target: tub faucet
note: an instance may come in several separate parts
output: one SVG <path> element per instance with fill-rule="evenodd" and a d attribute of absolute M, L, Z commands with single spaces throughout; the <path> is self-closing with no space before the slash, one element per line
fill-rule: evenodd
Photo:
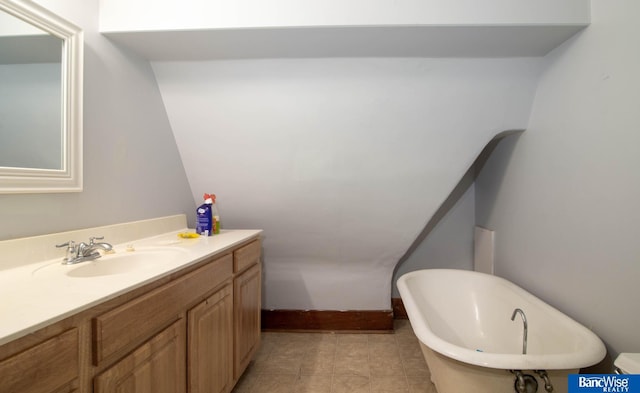
<path fill-rule="evenodd" d="M 528 325 L 526 317 L 526 316 L 523 310 L 519 308 L 515 308 L 512 315 L 510 320 L 514 321 L 517 314 L 520 314 L 523 321 L 524 326 L 523 333 L 523 338 L 522 353 L 525 354 L 527 353 L 527 345 Z"/>

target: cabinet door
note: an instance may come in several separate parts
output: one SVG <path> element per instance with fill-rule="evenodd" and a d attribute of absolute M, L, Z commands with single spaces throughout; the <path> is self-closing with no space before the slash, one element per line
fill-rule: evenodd
<path fill-rule="evenodd" d="M 237 380 L 241 376 L 257 350 L 260 343 L 260 330 L 261 294 L 261 273 L 260 264 L 258 264 L 235 278 L 234 283 L 235 332 L 235 357 L 234 378 Z"/>
<path fill-rule="evenodd" d="M 180 319 L 139 347 L 133 352 L 96 377 L 94 381 L 95 393 L 184 393 L 186 389 L 185 361 L 186 363 L 185 349 L 186 345 L 184 320 Z"/>
<path fill-rule="evenodd" d="M 25 351 L 7 359 L 0 361 L 0 393 L 30 393 L 71 392 L 75 391 L 79 374 L 79 353 L 78 330 L 75 328 L 47 340 Z"/>
<path fill-rule="evenodd" d="M 196 306 L 188 312 L 188 392 L 193 393 L 226 393 L 231 390 L 233 367 L 233 303 L 231 286 L 230 283 Z"/>

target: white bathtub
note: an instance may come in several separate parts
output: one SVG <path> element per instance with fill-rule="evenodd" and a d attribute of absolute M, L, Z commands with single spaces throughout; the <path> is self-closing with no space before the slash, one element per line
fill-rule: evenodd
<path fill-rule="evenodd" d="M 595 364 L 604 358 L 606 351 L 602 342 L 593 332 L 519 287 L 502 278 L 472 271 L 444 269 L 429 269 L 407 273 L 398 279 L 397 285 L 414 331 L 420 342 L 434 382 L 439 393 L 489 393 L 514 392 L 514 375 L 508 370 L 521 370 L 526 373 L 535 375 L 532 370 L 548 370 L 555 392 L 567 392 L 566 376 L 570 373 L 575 373 L 581 368 Z M 526 315 L 528 326 L 527 355 L 522 355 L 523 337 L 523 321 L 518 314 L 513 322 L 510 317 L 516 308 L 522 309 Z M 537 391 L 544 392 L 544 384 Z M 543 381 L 536 375 L 539 383 Z"/>

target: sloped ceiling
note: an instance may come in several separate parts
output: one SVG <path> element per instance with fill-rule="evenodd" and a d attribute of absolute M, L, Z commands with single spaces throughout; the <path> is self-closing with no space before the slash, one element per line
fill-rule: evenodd
<path fill-rule="evenodd" d="M 264 228 L 265 295 L 264 307 L 279 309 L 332 309 L 336 310 L 389 309 L 392 273 L 396 264 L 490 139 L 502 130 L 526 128 L 538 71 L 538 59 L 276 59 L 191 62 L 156 62 L 152 63 L 195 200 L 199 203 L 204 192 L 216 192 L 225 228 Z"/>
<path fill-rule="evenodd" d="M 589 24 L 589 0 L 492 0 L 481 2 L 469 0 L 355 0 L 265 1 L 254 0 L 214 1 L 201 0 L 153 2 L 149 1 L 103 0 L 100 4 L 100 32 L 151 60 L 196 204 L 204 192 L 217 193 L 225 228 L 264 228 L 264 307 L 278 309 L 331 309 L 335 310 L 390 309 L 392 270 L 488 142 L 501 131 L 526 128 L 540 60 L 528 56 L 542 56 Z"/>
<path fill-rule="evenodd" d="M 483 0 L 393 0 L 308 0 L 304 1 L 278 0 L 263 1 L 259 0 L 167 0 L 160 2 L 148 0 L 102 0 L 100 14 L 100 31 L 116 41 L 131 48 L 151 60 L 163 61 L 178 60 L 204 60 L 234 58 L 362 57 L 495 57 L 542 56 L 589 24 L 590 0 Z"/>

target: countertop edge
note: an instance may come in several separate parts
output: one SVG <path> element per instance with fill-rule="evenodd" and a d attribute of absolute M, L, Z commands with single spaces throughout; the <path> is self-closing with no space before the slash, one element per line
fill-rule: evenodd
<path fill-rule="evenodd" d="M 99 294 L 92 296 L 90 301 L 76 302 L 69 302 L 67 307 L 62 306 L 56 307 L 60 312 L 53 312 L 41 318 L 27 317 L 14 319 L 13 324 L 5 333 L 0 327 L 0 346 L 35 332 L 50 325 L 61 321 L 110 300 L 194 265 L 204 260 L 223 253 L 239 245 L 261 237 L 263 230 L 223 230 L 221 234 L 210 237 L 201 237 L 197 239 L 190 239 L 191 243 L 200 242 L 199 250 L 190 254 L 184 261 L 171 266 L 160 269 L 138 281 L 123 286 L 110 291 L 104 291 Z M 172 231 L 167 233 L 133 241 L 126 243 L 131 243 L 145 245 L 151 243 L 157 243 L 177 238 L 177 234 L 184 231 Z M 51 263 L 51 260 L 23 266 L 20 270 L 34 270 Z M 221 245 L 215 244 L 215 240 L 222 240 L 225 235 L 234 237 L 227 241 L 223 241 Z M 0 326 L 5 325 L 8 315 L 0 315 Z M 62 290 L 57 294 L 63 297 L 66 288 L 57 288 Z M 22 284 L 26 286 L 34 283 L 26 281 Z M 68 292 L 72 295 L 75 288 L 71 288 Z M 20 319 L 26 321 L 20 324 Z M 55 303 L 55 298 L 50 302 Z M 86 280 L 83 285 L 87 284 Z"/>

